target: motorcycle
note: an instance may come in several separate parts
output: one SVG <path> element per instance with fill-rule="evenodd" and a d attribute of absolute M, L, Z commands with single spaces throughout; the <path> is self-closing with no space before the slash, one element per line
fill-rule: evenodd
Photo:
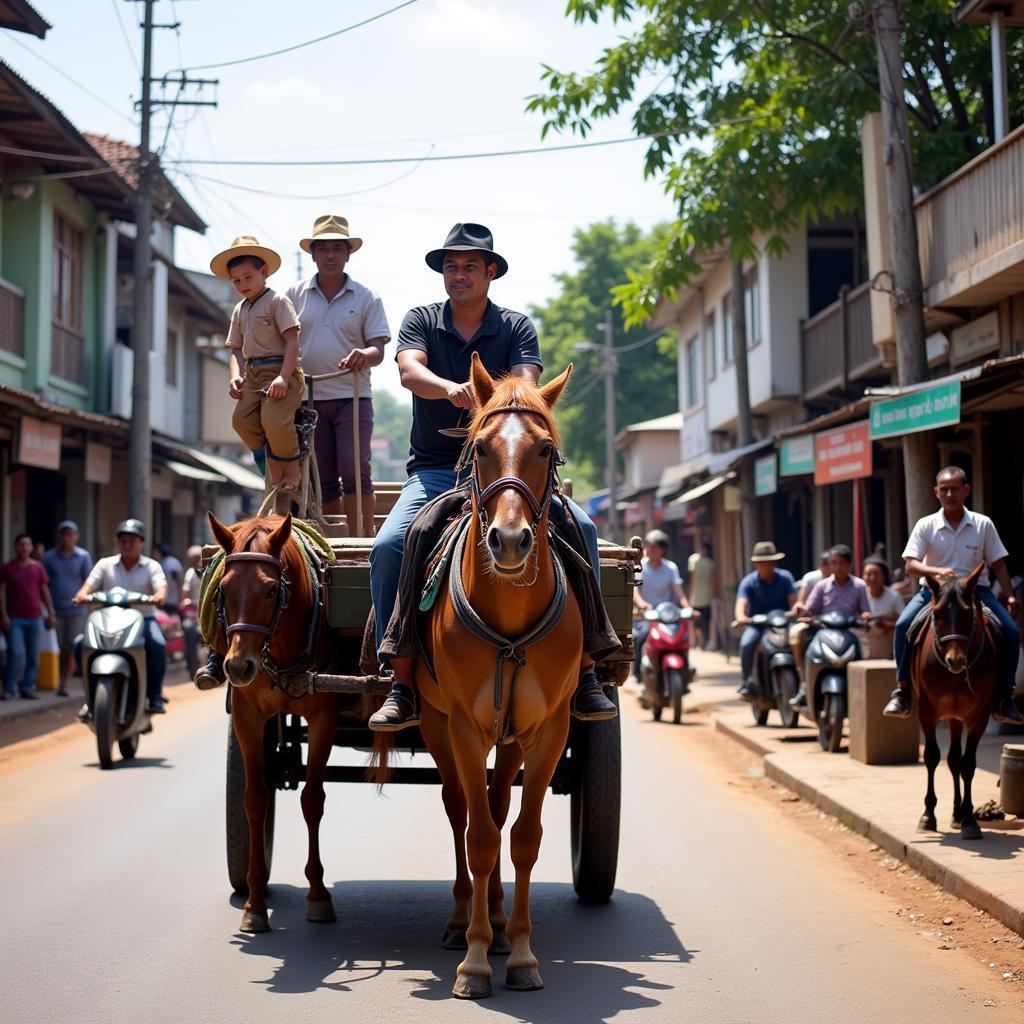
<path fill-rule="evenodd" d="M 645 691 L 645 705 L 651 709 L 655 721 L 660 721 L 664 709 L 671 706 L 674 725 L 681 723 L 683 698 L 689 691 L 689 686 L 695 673 L 689 666 L 688 654 L 690 645 L 689 622 L 700 615 L 690 608 L 682 609 L 669 600 L 644 611 L 643 618 L 652 624 L 643 646 L 641 661 L 641 676 Z"/>
<path fill-rule="evenodd" d="M 751 619 L 751 625 L 764 627 L 755 651 L 753 676 L 759 694 L 751 701 L 752 712 L 757 726 L 765 726 L 771 711 L 777 708 L 785 728 L 796 728 L 799 723 L 799 711 L 791 707 L 789 701 L 796 695 L 799 685 L 795 659 L 789 644 L 788 635 L 790 616 L 786 611 L 779 609 L 765 614 L 754 615 Z"/>
<path fill-rule="evenodd" d="M 168 663 L 181 660 L 186 657 L 186 643 L 184 629 L 184 621 L 182 615 L 159 606 L 155 613 L 156 620 L 165 640 Z"/>
<path fill-rule="evenodd" d="M 151 596 L 117 587 L 105 592 L 95 592 L 88 596 L 87 603 L 101 606 L 90 612 L 82 641 L 82 672 L 88 712 L 79 715 L 95 734 L 100 765 L 106 770 L 113 765 L 112 747 L 116 741 L 123 760 L 136 757 L 140 735 L 153 730 L 146 706 L 145 618 L 133 605 L 153 603 Z"/>
<path fill-rule="evenodd" d="M 870 628 L 871 623 L 839 611 L 830 611 L 809 620 L 817 629 L 808 646 L 805 658 L 805 676 L 809 702 L 818 726 L 819 742 L 823 750 L 833 753 L 839 752 L 842 739 L 843 725 L 848 709 L 847 664 L 862 657 L 862 648 L 853 630 Z"/>

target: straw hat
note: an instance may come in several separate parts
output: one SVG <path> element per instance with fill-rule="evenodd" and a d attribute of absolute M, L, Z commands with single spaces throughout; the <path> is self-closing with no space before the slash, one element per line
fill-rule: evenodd
<path fill-rule="evenodd" d="M 280 268 L 282 260 L 279 254 L 270 248 L 260 245 L 257 239 L 253 236 L 238 236 L 232 242 L 229 248 L 219 253 L 211 260 L 210 267 L 212 274 L 225 279 L 230 279 L 230 274 L 228 270 L 228 262 L 240 256 L 254 256 L 262 260 L 267 266 L 268 276 L 272 275 Z"/>
<path fill-rule="evenodd" d="M 760 541 L 754 544 L 750 562 L 768 562 L 779 561 L 785 558 L 785 552 L 778 552 L 774 543 L 770 541 Z"/>
<path fill-rule="evenodd" d="M 324 215 L 316 218 L 312 232 L 311 237 L 301 239 L 299 243 L 301 248 L 308 253 L 312 253 L 312 244 L 316 241 L 331 241 L 340 240 L 345 241 L 349 244 L 350 254 L 362 247 L 363 242 L 361 238 L 350 236 L 349 225 L 346 218 L 335 215 Z"/>

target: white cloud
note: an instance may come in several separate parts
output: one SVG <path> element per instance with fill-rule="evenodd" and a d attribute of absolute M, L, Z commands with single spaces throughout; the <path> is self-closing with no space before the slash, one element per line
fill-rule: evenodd
<path fill-rule="evenodd" d="M 252 80 L 246 87 L 247 97 L 261 103 L 277 105 L 300 103 L 317 103 L 327 101 L 328 93 L 317 81 L 297 75 L 290 75 L 282 79 L 272 80 Z M 335 95 L 332 99 L 335 103 L 339 97 Z"/>
<path fill-rule="evenodd" d="M 444 44 L 449 55 L 454 55 L 454 47 L 470 44 L 492 44 L 498 41 L 505 50 L 528 44 L 533 38 L 530 19 L 509 9 L 511 5 L 504 0 L 441 0 L 416 20 L 416 33 L 427 41 Z"/>

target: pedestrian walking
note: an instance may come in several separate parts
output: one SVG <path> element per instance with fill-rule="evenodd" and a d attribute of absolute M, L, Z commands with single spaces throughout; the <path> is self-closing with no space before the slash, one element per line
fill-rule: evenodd
<path fill-rule="evenodd" d="M 74 670 L 74 648 L 77 637 L 84 631 L 86 615 L 82 608 L 74 603 L 74 596 L 87 579 L 93 563 L 90 553 L 78 545 L 79 531 L 75 521 L 66 519 L 58 524 L 55 547 L 48 550 L 43 557 L 43 565 L 49 578 L 49 584 L 56 614 L 56 630 L 60 661 L 60 678 L 58 696 L 69 697 L 69 686 Z"/>
<path fill-rule="evenodd" d="M 350 536 L 359 535 L 356 480 L 358 476 L 362 502 L 363 534 L 373 536 L 375 504 L 371 470 L 371 441 L 373 426 L 371 368 L 381 363 L 390 332 L 381 298 L 346 272 L 349 258 L 362 247 L 363 239 L 351 236 L 347 219 L 336 214 L 317 217 L 310 236 L 300 240 L 300 247 L 311 255 L 318 271 L 310 278 L 293 284 L 285 293 L 296 309 L 301 324 L 300 337 L 301 360 L 306 373 L 317 375 L 348 369 L 358 373 L 359 402 L 355 411 L 355 373 L 317 383 L 313 400 L 318 419 L 313 442 L 322 495 L 322 510 L 325 515 L 345 514 Z M 354 414 L 358 415 L 360 451 L 357 464 L 354 448 Z"/>
<path fill-rule="evenodd" d="M 170 545 L 163 543 L 155 545 L 152 550 L 152 557 L 160 564 L 166 578 L 167 588 L 167 596 L 161 608 L 171 614 L 180 614 L 179 608 L 184 580 L 184 569 L 181 562 L 173 555 Z"/>
<path fill-rule="evenodd" d="M 15 539 L 15 558 L 0 567 L 0 627 L 4 631 L 7 644 L 8 660 L 0 700 L 13 698 L 16 686 L 23 699 L 37 700 L 35 686 L 40 642 L 44 628 L 53 628 L 56 621 L 52 597 L 49 590 L 47 573 L 41 562 L 33 558 L 34 545 L 31 536 L 23 533 Z"/>
<path fill-rule="evenodd" d="M 698 550 L 690 555 L 687 564 L 689 576 L 689 603 L 701 616 L 694 622 L 700 648 L 706 648 L 711 629 L 711 607 L 714 594 L 714 578 L 715 564 L 713 558 L 713 549 L 710 542 L 702 540 Z"/>

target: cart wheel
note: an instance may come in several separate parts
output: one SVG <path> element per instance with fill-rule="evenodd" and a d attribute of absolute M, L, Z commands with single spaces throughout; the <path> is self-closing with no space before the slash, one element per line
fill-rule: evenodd
<path fill-rule="evenodd" d="M 249 861 L 249 832 L 244 803 L 245 787 L 245 775 L 243 759 L 233 728 L 233 721 L 229 718 L 226 773 L 226 843 L 228 874 L 232 890 L 241 895 L 247 894 L 248 888 L 247 880 Z M 269 875 L 272 864 L 275 817 L 276 781 L 268 777 L 269 798 L 264 830 L 265 857 Z M 265 763 L 269 769 L 275 745 L 267 739 L 273 735 L 270 728 L 274 720 L 270 720 L 265 737 Z"/>
<path fill-rule="evenodd" d="M 577 762 L 577 773 L 570 800 L 572 866 L 574 889 L 581 902 L 594 904 L 608 901 L 614 889 L 618 854 L 621 789 L 621 748 L 619 719 L 597 722 L 574 722 L 571 737 L 572 759 Z M 606 694 L 618 706 L 618 690 L 606 688 Z"/>

